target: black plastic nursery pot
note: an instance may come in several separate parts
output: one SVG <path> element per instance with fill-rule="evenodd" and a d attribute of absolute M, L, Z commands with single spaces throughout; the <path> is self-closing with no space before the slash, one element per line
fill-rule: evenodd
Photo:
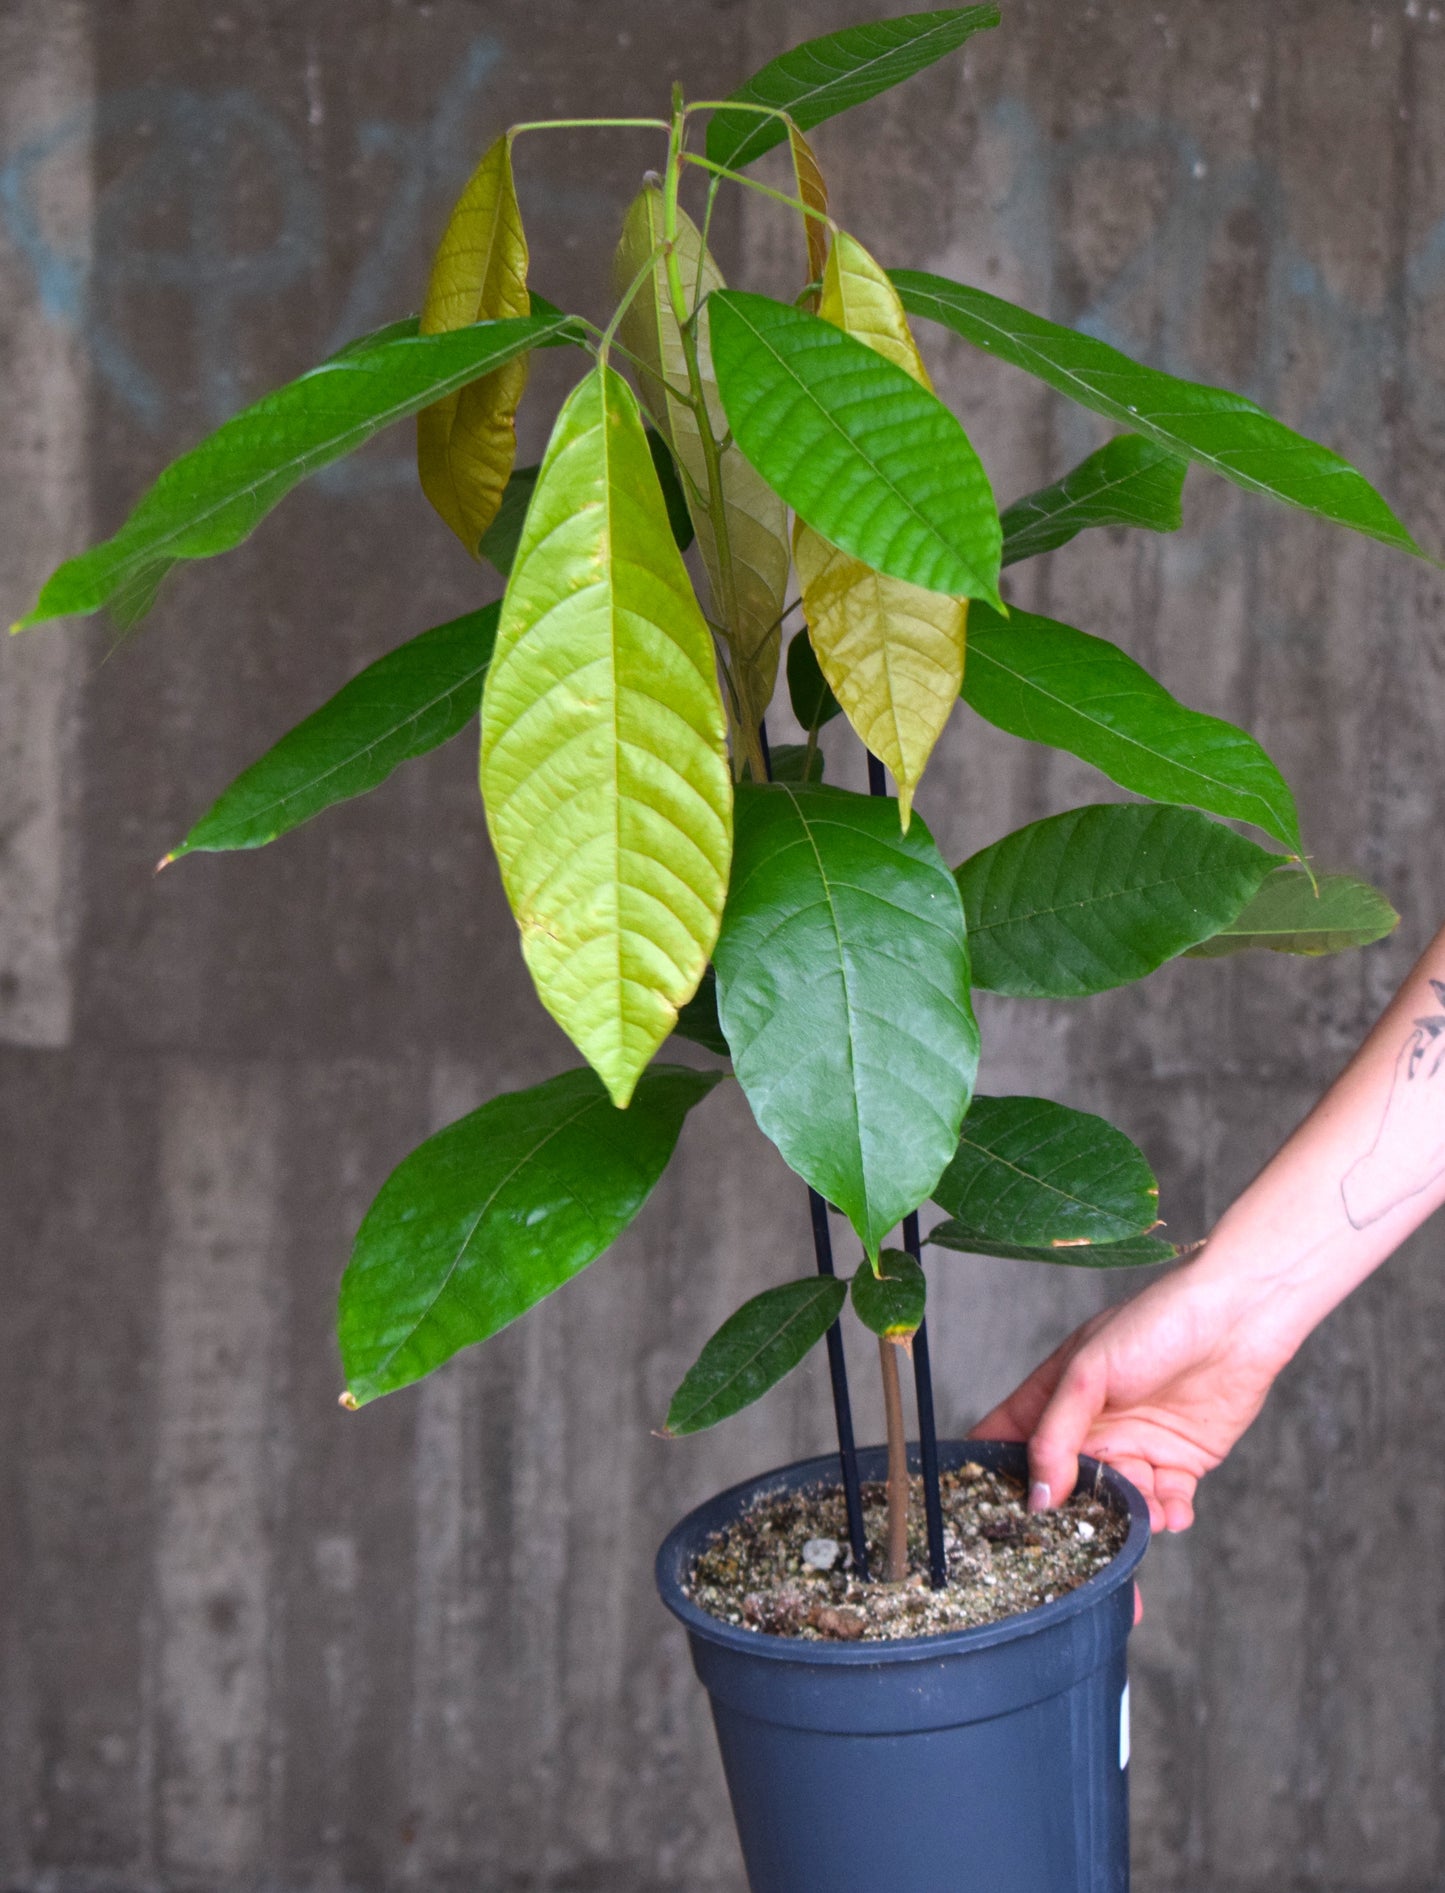
<path fill-rule="evenodd" d="M 695 1669 L 708 1692 L 752 1893 L 1125 1893 L 1129 1883 L 1128 1808 L 1129 1712 L 1125 1650 L 1133 1619 L 1133 1576 L 1149 1541 L 1147 1509 L 1139 1493 L 1119 1475 L 1086 1459 L 1080 1473 L 1130 1519 L 1126 1542 L 1105 1570 L 1046 1606 L 980 1628 L 891 1642 L 836 1643 L 773 1635 L 726 1624 L 690 1602 L 683 1584 L 702 1545 L 764 1493 L 838 1482 L 838 1457 L 828 1454 L 735 1485 L 688 1515 L 663 1542 L 655 1568 L 662 1600 L 687 1628 Z M 939 1442 L 944 1469 L 970 1461 L 1027 1478 L 1026 1451 L 1011 1443 Z M 883 1479 L 887 1458 L 881 1446 L 859 1454 L 864 1479 Z"/>

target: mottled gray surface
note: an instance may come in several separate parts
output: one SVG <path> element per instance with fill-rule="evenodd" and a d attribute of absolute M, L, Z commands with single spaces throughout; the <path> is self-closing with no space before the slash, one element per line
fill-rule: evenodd
<path fill-rule="evenodd" d="M 0 1187 L 4 1208 L 0 1398 L 0 1886 L 22 1893 L 446 1888 L 488 1893 L 739 1893 L 740 1874 L 702 1700 L 649 1582 L 651 1548 L 675 1515 L 727 1480 L 827 1443 L 821 1366 L 719 1433 L 673 1447 L 648 1433 L 698 1342 L 741 1296 L 807 1263 L 803 1196 L 727 1092 L 700 1111 L 658 1196 L 611 1258 L 487 1349 L 354 1419 L 338 1411 L 331 1300 L 351 1230 L 393 1161 L 480 1098 L 571 1062 L 529 991 L 486 848 L 466 742 L 261 854 L 149 869 L 235 770 L 379 651 L 476 600 L 479 579 L 409 485 L 400 435 L 301 494 L 225 565 L 178 575 L 152 624 L 108 662 L 104 628 L 45 629 L 0 650 Z M 658 109 L 670 79 L 717 91 L 788 40 L 867 14 L 846 1 L 601 0 L 0 0 L 0 601 L 9 616 L 56 558 L 114 523 L 154 468 L 226 413 L 347 336 L 410 306 L 449 194 L 498 125 L 542 113 Z M 840 215 L 889 261 L 935 265 L 1087 326 L 1173 370 L 1233 381 L 1359 459 L 1429 544 L 1445 544 L 1445 23 L 1426 3 L 1014 0 L 1007 29 L 817 140 Z M 1445 1883 L 1442 1235 L 1431 1228 L 1314 1338 L 1203 1505 L 1198 1529 L 1152 1554 L 1134 1664 L 1135 1884 L 1146 1893 L 1421 1893 Z M 1154 1155 L 1175 1231 L 1200 1233 L 1332 1075 L 1441 916 L 1445 643 L 1440 576 L 1194 476 L 1178 539 L 1082 542 L 1020 578 L 1018 597 L 1120 640 L 1190 702 L 1251 724 L 1295 781 L 1319 860 L 1375 876 L 1406 915 L 1396 941 L 1341 963 L 1183 965 L 1138 990 L 1075 1007 L 986 1006 L 987 1080 L 1109 1111 Z M 960 1427 L 1106 1292 L 1067 1273 L 944 1258 L 934 1268 L 934 1342 L 944 1422 Z M 518 150 L 538 286 L 595 314 L 618 213 L 655 151 L 645 136 L 578 133 Z M 954 856 L 1016 823 L 1101 793 L 1089 771 L 967 723 L 954 728 L 919 803 Z M 934 333 L 928 353 L 1010 497 L 1080 456 L 1104 430 Z M 723 256 L 781 284 L 796 274 L 796 232 L 754 202 L 719 230 Z M 564 361 L 538 372 L 524 432 L 535 450 Z"/>

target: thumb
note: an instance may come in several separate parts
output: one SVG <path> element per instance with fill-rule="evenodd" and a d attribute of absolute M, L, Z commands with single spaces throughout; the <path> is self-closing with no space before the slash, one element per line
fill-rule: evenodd
<path fill-rule="evenodd" d="M 1101 1368 L 1096 1366 L 1087 1348 L 1070 1360 L 1029 1441 L 1030 1480 L 1029 1511 L 1041 1511 L 1063 1503 L 1073 1492 L 1078 1476 L 1078 1455 L 1104 1403 L 1104 1378 Z"/>

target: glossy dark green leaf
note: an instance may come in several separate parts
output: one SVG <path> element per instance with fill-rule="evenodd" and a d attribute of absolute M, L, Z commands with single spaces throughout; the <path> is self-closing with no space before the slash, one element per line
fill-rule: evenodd
<path fill-rule="evenodd" d="M 773 746 L 771 753 L 772 780 L 783 783 L 821 782 L 824 778 L 824 758 L 820 749 L 814 746 L 810 757 L 808 744 L 781 744 Z"/>
<path fill-rule="evenodd" d="M 462 1348 L 495 1334 L 602 1254 L 636 1215 L 667 1165 L 687 1112 L 710 1091 L 722 1075 L 656 1065 L 642 1075 L 629 1110 L 615 1109 L 600 1079 L 588 1069 L 566 1072 L 528 1090 L 497 1097 L 423 1143 L 394 1170 L 364 1219 L 340 1289 L 340 1342 L 350 1404 L 360 1405 L 421 1378 Z"/>
<path fill-rule="evenodd" d="M 1303 871 L 1279 867 L 1266 878 L 1255 895 L 1238 916 L 1214 936 L 1189 949 L 1190 957 L 1215 958 L 1256 948 L 1307 956 L 1330 954 L 1368 945 L 1391 933 L 1400 917 L 1385 897 L 1368 884 L 1346 875 L 1321 875 L 1316 886 Z"/>
<path fill-rule="evenodd" d="M 878 1274 L 865 1262 L 854 1274 L 850 1290 L 853 1307 L 863 1325 L 881 1338 L 896 1341 L 909 1340 L 923 1322 L 926 1305 L 926 1280 L 920 1264 L 906 1252 L 890 1248 L 880 1252 Z"/>
<path fill-rule="evenodd" d="M 904 369 L 835 325 L 800 309 L 746 292 L 719 290 L 708 299 L 714 368 L 729 426 L 742 453 L 775 491 L 824 539 L 879 572 L 950 596 L 983 598 L 997 605 L 1001 538 L 995 503 L 982 465 L 957 419 Z"/>
<path fill-rule="evenodd" d="M 817 1275 L 767 1289 L 744 1304 L 714 1333 L 674 1394 L 665 1423 L 665 1435 L 677 1437 L 707 1429 L 757 1400 L 796 1367 L 838 1318 L 847 1296 L 847 1284 L 833 1277 Z"/>
<path fill-rule="evenodd" d="M 495 603 L 423 633 L 372 664 L 242 773 L 166 859 L 172 861 L 192 852 L 251 848 L 269 843 L 328 807 L 377 787 L 398 765 L 453 738 L 478 714 L 483 683 L 495 640 L 499 606 Z"/>
<path fill-rule="evenodd" d="M 1181 497 L 1189 463 L 1157 442 L 1131 433 L 1114 438 L 1056 482 L 1015 501 L 1001 516 L 1004 567 L 1056 549 L 1089 527 L 1133 527 L 1159 532 L 1175 531 L 1182 524 Z"/>
<path fill-rule="evenodd" d="M 900 16 L 853 26 L 802 43 L 774 59 L 730 95 L 730 99 L 785 110 L 804 131 L 899 84 L 962 44 L 973 32 L 999 24 L 1000 14 L 994 5 L 979 5 Z M 705 146 L 709 160 L 736 169 L 748 164 L 787 137 L 787 126 L 782 118 L 749 111 L 722 109 L 712 117 Z"/>
<path fill-rule="evenodd" d="M 1030 824 L 975 855 L 956 871 L 967 914 L 975 985 L 1006 994 L 1041 997 L 1080 997 L 1135 981 L 1232 922 L 1279 858 L 1189 808 L 1115 803 L 1088 806 Z"/>
<path fill-rule="evenodd" d="M 959 1224 L 1013 1246 L 1050 1246 L 1062 1241 L 1113 1242 L 1148 1231 L 1157 1222 L 1158 1188 L 1148 1163 L 1136 1146 L 1121 1132 L 1101 1118 L 1037 1097 L 975 1097 L 964 1122 L 958 1150 L 933 1192 L 933 1199 Z"/>
<path fill-rule="evenodd" d="M 786 669 L 789 696 L 794 715 L 805 731 L 816 731 L 841 714 L 841 708 L 823 675 L 805 628 L 794 635 L 788 647 Z"/>
<path fill-rule="evenodd" d="M 994 1239 L 952 1219 L 938 1225 L 924 1238 L 927 1243 L 961 1252 L 1004 1259 L 1046 1262 L 1076 1267 L 1105 1268 L 1154 1266 L 1174 1260 L 1181 1252 L 1176 1245 L 1154 1235 L 1140 1235 L 1113 1242 L 1081 1243 L 1063 1246 L 1014 1244 Z"/>
<path fill-rule="evenodd" d="M 653 462 L 664 497 L 669 521 L 678 550 L 686 551 L 693 542 L 695 535 L 693 522 L 671 450 L 656 429 L 648 426 L 645 431 Z"/>
<path fill-rule="evenodd" d="M 165 470 L 114 537 L 62 565 L 45 584 L 36 605 L 15 629 L 60 617 L 92 613 L 118 598 L 127 603 L 156 584 L 174 562 L 222 553 L 240 543 L 296 483 L 358 447 L 377 432 L 522 354 L 570 323 L 564 316 L 528 317 L 469 326 L 449 333 L 393 339 L 350 351 L 275 391 L 237 415 Z"/>
<path fill-rule="evenodd" d="M 759 1124 L 794 1169 L 850 1218 L 871 1258 L 890 1229 L 926 1198 L 955 1150 L 976 1067 L 979 1040 L 969 1001 L 968 954 L 958 890 L 921 821 L 900 833 L 896 803 L 828 787 L 743 786 L 737 796 L 733 875 L 715 956 L 721 1021 L 739 1079 Z"/>
<path fill-rule="evenodd" d="M 509 576 L 541 465 L 533 464 L 513 471 L 506 487 L 496 516 L 478 544 L 479 555 L 488 560 L 504 577 Z"/>
<path fill-rule="evenodd" d="M 1104 342 L 1059 325 L 979 290 L 924 272 L 901 270 L 891 274 L 908 311 L 940 323 L 997 358 L 1024 370 L 1078 403 L 1235 482 L 1409 552 L 1420 553 L 1418 545 L 1384 500 L 1354 468 L 1330 450 L 1292 431 L 1244 396 L 1204 384 L 1185 381 L 1140 364 Z"/>
<path fill-rule="evenodd" d="M 722 1057 L 730 1058 L 730 1050 L 718 1020 L 715 968 L 709 964 L 694 996 L 679 1008 L 674 1033 Z"/>
<path fill-rule="evenodd" d="M 1184 707 L 1118 647 L 1068 626 L 1015 609 L 1006 622 L 980 606 L 970 616 L 968 666 L 961 694 L 980 715 L 1013 735 L 1062 749 L 1093 765 L 1123 788 L 1159 801 L 1188 804 L 1222 817 L 1254 823 L 1297 854 L 1303 849 L 1294 797 L 1278 770 L 1254 738 L 1234 725 Z"/>

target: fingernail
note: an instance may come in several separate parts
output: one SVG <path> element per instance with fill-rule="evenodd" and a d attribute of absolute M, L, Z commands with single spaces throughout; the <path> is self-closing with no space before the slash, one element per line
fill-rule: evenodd
<path fill-rule="evenodd" d="M 1051 1505 L 1051 1490 L 1048 1484 L 1043 1482 L 1034 1482 L 1030 1488 L 1027 1509 L 1031 1514 L 1048 1510 Z"/>

